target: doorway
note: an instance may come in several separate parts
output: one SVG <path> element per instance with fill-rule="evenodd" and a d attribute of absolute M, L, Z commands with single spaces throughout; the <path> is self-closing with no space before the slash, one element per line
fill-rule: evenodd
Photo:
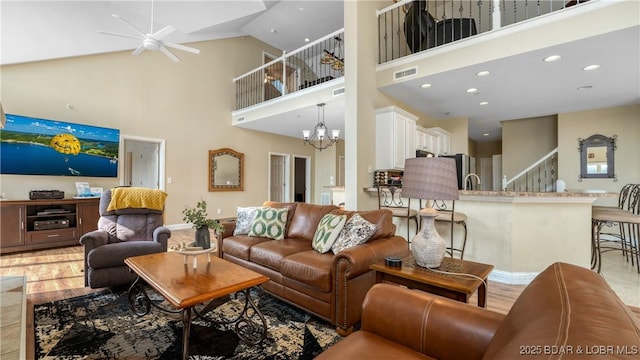
<path fill-rule="evenodd" d="M 289 178 L 289 154 L 269 153 L 269 200 L 277 202 L 289 202 L 289 186 L 288 182 Z"/>
<path fill-rule="evenodd" d="M 310 182 L 310 173 L 311 169 L 310 164 L 311 161 L 309 156 L 294 155 L 294 201 L 299 202 L 310 202 L 311 199 L 310 192 L 311 187 Z"/>
<path fill-rule="evenodd" d="M 124 161 L 122 164 L 120 182 L 120 186 L 130 186 L 141 187 L 165 190 L 164 176 L 165 172 L 164 166 L 165 152 L 165 141 L 160 139 L 154 139 L 122 135 L 121 154 L 124 154 Z"/>

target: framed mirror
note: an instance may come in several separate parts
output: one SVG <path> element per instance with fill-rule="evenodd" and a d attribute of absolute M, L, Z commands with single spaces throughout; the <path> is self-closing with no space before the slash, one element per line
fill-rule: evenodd
<path fill-rule="evenodd" d="M 587 178 L 611 178 L 617 181 L 614 169 L 614 153 L 616 149 L 616 140 L 617 136 L 608 137 L 599 134 L 595 134 L 585 139 L 578 138 L 579 143 L 580 161 L 580 180 Z"/>
<path fill-rule="evenodd" d="M 209 192 L 220 191 L 243 191 L 244 165 L 244 154 L 240 153 L 228 148 L 224 148 L 216 150 L 209 150 Z"/>

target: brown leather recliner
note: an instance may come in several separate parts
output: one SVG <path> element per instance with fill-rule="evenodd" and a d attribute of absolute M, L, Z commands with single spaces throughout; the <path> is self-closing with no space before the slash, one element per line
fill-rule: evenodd
<path fill-rule="evenodd" d="M 620 300 L 602 277 L 588 269 L 564 263 L 555 263 L 538 275 L 522 293 L 506 316 L 486 309 L 421 292 L 387 284 L 375 284 L 368 293 L 363 304 L 361 330 L 353 333 L 315 358 L 321 360 L 332 359 L 466 359 L 508 360 L 519 359 L 636 359 L 640 353 L 640 324 L 636 316 Z"/>

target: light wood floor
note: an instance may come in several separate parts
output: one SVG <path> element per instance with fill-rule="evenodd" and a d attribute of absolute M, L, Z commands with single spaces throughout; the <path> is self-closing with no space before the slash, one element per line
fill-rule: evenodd
<path fill-rule="evenodd" d="M 83 250 L 81 246 L 63 248 L 4 255 L 0 257 L 0 276 L 27 276 L 27 327 L 26 331 L 27 359 L 34 358 L 33 305 L 82 295 L 98 291 L 84 287 L 83 266 Z M 525 286 L 517 285 L 510 285 L 494 282 L 488 284 L 487 301 L 488 309 L 501 313 L 507 313 Z M 169 246 L 183 242 L 190 242 L 194 237 L 194 230 L 173 230 Z M 470 300 L 471 305 L 477 303 L 476 294 Z M 631 309 L 640 317 L 640 308 Z"/>

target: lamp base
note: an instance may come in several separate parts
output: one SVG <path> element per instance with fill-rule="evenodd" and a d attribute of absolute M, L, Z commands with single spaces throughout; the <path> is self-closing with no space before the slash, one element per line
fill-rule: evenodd
<path fill-rule="evenodd" d="M 417 265 L 429 268 L 435 268 L 439 267 L 443 260 L 446 252 L 446 243 L 442 237 L 437 232 L 434 219 L 438 214 L 437 210 L 430 208 L 426 208 L 421 210 L 419 214 L 422 219 L 422 229 L 412 240 L 411 250 Z"/>

